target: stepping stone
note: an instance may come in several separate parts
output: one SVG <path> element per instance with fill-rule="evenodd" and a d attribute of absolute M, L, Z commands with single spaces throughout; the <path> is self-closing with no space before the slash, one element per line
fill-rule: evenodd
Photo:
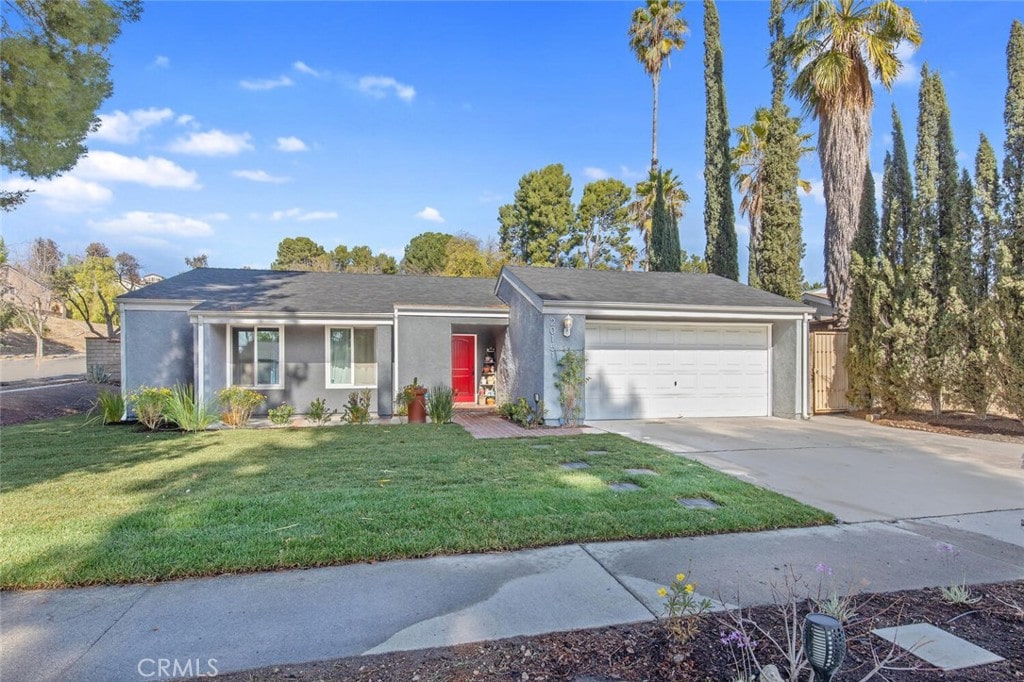
<path fill-rule="evenodd" d="M 923 623 L 916 623 L 896 627 L 872 630 L 874 634 L 909 651 L 915 656 L 945 671 L 999 662 L 1005 659 L 997 655 L 932 625 Z"/>
<path fill-rule="evenodd" d="M 688 509 L 715 509 L 720 507 L 720 505 L 711 500 L 703 498 L 677 498 L 677 502 L 682 506 Z"/>
<path fill-rule="evenodd" d="M 531 448 L 540 450 L 541 449 L 547 449 L 551 448 L 551 444 L 535 444 L 530 446 Z"/>
<path fill-rule="evenodd" d="M 588 455 L 601 455 L 606 454 L 609 452 L 606 450 L 587 450 L 586 453 Z"/>
<path fill-rule="evenodd" d="M 589 468 L 589 464 L 585 462 L 567 462 L 560 465 L 562 469 L 573 470 L 579 470 Z"/>
<path fill-rule="evenodd" d="M 627 491 L 642 490 L 641 486 L 628 482 L 616 482 L 612 483 L 609 483 L 608 486 L 612 491 Z"/>
<path fill-rule="evenodd" d="M 625 472 L 632 475 L 651 476 L 659 476 L 660 474 L 653 470 L 645 468 L 632 468 L 630 469 L 626 469 Z"/>

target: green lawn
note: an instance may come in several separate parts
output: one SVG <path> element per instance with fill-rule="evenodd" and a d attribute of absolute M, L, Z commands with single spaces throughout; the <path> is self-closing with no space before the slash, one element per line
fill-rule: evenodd
<path fill-rule="evenodd" d="M 177 577 L 490 550 L 501 550 L 584 541 L 691 535 L 830 523 L 831 515 L 652 447 L 612 435 L 476 441 L 458 426 L 407 425 L 223 431 L 197 434 L 143 433 L 126 426 L 85 426 L 81 416 L 3 428 L 0 445 L 0 588 L 18 588 L 158 580 Z M 676 497 L 707 497 L 723 505 L 718 510 L 686 510 L 677 504 Z M 605 483 L 628 480 L 643 486 L 638 492 L 612 492 Z M 662 474 L 656 477 L 626 475 L 624 468 L 650 468 Z M 588 460 L 591 469 L 564 471 L 560 462 Z"/>

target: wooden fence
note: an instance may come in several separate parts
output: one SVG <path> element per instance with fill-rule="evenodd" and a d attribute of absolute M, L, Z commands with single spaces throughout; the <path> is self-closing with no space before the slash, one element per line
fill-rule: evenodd
<path fill-rule="evenodd" d="M 848 411 L 850 406 L 846 396 L 849 385 L 845 361 L 848 347 L 848 333 L 844 331 L 818 331 L 810 333 L 810 348 L 812 407 L 814 414 Z"/>

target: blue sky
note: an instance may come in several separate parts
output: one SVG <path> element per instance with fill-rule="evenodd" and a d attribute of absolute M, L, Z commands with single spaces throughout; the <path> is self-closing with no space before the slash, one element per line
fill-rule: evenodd
<path fill-rule="evenodd" d="M 628 48 L 626 32 L 635 2 L 385 3 L 305 2 L 148 2 L 140 22 L 128 26 L 112 50 L 114 94 L 101 108 L 103 126 L 89 141 L 90 154 L 67 176 L 39 185 L 26 205 L 2 217 L 4 238 L 16 256 L 37 236 L 54 238 L 66 253 L 79 253 L 93 240 L 138 255 L 144 270 L 170 276 L 186 269 L 183 258 L 205 252 L 217 267 L 269 267 L 281 238 L 305 235 L 327 246 L 366 244 L 400 258 L 410 238 L 424 231 L 465 232 L 496 239 L 498 207 L 510 201 L 522 174 L 558 162 L 572 175 L 577 200 L 589 180 L 615 176 L 632 186 L 642 177 L 650 159 L 650 81 Z M 890 93 L 877 87 L 871 160 L 878 173 L 890 138 L 890 104 L 899 107 L 913 152 L 919 70 L 924 61 L 944 76 L 961 162 L 972 170 L 979 132 L 985 132 L 1002 157 L 1005 50 L 1012 19 L 1022 13 L 1018 2 L 908 2 L 923 29 L 924 45 L 906 56 L 907 70 Z M 703 150 L 704 116 L 702 2 L 690 0 L 683 11 L 690 28 L 688 43 L 662 75 L 658 157 L 679 175 L 692 199 L 680 226 L 682 247 L 703 254 Z M 719 2 L 730 125 L 741 125 L 770 97 L 770 76 L 766 67 L 768 2 Z M 804 198 L 805 278 L 822 280 L 823 206 L 817 155 L 805 161 L 802 175 L 814 183 L 815 192 Z M 746 272 L 746 221 L 738 219 L 741 271 Z M 7 187 L 27 186 L 21 178 L 3 178 Z"/>

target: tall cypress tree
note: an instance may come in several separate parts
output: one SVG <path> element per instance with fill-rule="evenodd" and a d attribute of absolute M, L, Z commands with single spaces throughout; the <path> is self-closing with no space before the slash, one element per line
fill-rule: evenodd
<path fill-rule="evenodd" d="M 1006 193 L 1006 230 L 1007 246 L 1010 252 L 1010 263 L 1018 272 L 1024 272 L 1024 25 L 1018 20 L 1014 20 L 1007 49 L 1008 86 L 1005 98 L 1004 121 L 1006 130 L 1003 175 Z"/>
<path fill-rule="evenodd" d="M 739 274 L 735 220 L 731 183 L 730 135 L 724 85 L 723 66 L 723 54 L 720 37 L 719 17 L 714 0 L 704 0 L 704 14 L 705 50 L 704 54 L 706 107 L 705 150 L 705 202 L 704 219 L 707 240 L 705 258 L 711 273 L 738 280 Z"/>
<path fill-rule="evenodd" d="M 855 407 L 872 408 L 875 379 L 880 363 L 880 346 L 876 337 L 876 321 L 878 310 L 875 282 L 879 280 L 877 250 L 878 246 L 879 219 L 877 210 L 873 176 L 869 164 L 866 168 L 860 206 L 860 222 L 852 244 L 851 265 L 851 282 L 853 290 L 849 326 L 847 364 L 849 375 L 849 387 L 848 398 Z"/>
<path fill-rule="evenodd" d="M 796 300 L 801 298 L 803 275 L 800 263 L 804 253 L 801 226 L 801 207 L 797 191 L 799 176 L 798 162 L 800 155 L 799 120 L 789 117 L 785 104 L 777 104 L 772 113 L 765 142 L 765 152 L 762 173 L 764 185 L 763 189 L 760 233 L 755 247 L 757 251 L 755 263 L 758 285 L 761 289 Z"/>
<path fill-rule="evenodd" d="M 1003 234 L 1003 220 L 1001 212 L 1002 194 L 997 163 L 994 150 L 986 136 L 982 132 L 975 160 L 974 204 L 979 224 L 973 244 L 975 256 L 975 272 L 977 294 L 980 299 L 985 299 L 990 296 L 995 281 L 996 247 Z"/>
<path fill-rule="evenodd" d="M 678 228 L 677 224 L 668 208 L 664 198 L 664 187 L 662 177 L 659 173 L 655 188 L 655 198 L 652 210 L 652 225 L 651 240 L 649 252 L 649 271 L 679 272 L 681 268 L 680 247 Z"/>
<path fill-rule="evenodd" d="M 998 385 L 993 340 L 999 335 L 991 295 L 991 281 L 986 272 L 994 255 L 985 246 L 985 229 L 980 213 L 975 210 L 979 192 L 965 168 L 961 180 L 960 206 L 963 228 L 959 246 L 962 252 L 958 256 L 965 271 L 963 287 L 960 292 L 966 309 L 963 336 L 964 345 L 961 372 L 956 383 L 961 402 L 969 406 L 981 419 L 986 416 Z M 990 167 L 984 154 L 978 154 L 982 160 L 980 173 L 976 158 L 976 173 L 988 175 L 985 184 L 993 182 L 995 167 L 993 156 Z M 983 191 L 979 193 L 985 200 L 980 203 L 986 206 L 990 197 Z M 982 143 L 987 142 L 982 135 Z"/>
<path fill-rule="evenodd" d="M 892 112 L 893 129 L 892 172 L 892 181 L 887 215 L 883 204 L 883 226 L 890 225 L 895 237 L 895 244 L 899 245 L 893 255 L 893 263 L 901 266 L 914 259 L 921 247 L 921 238 L 916 232 L 914 216 L 914 186 L 911 174 L 908 152 L 902 123 L 895 105 L 893 105 Z"/>

